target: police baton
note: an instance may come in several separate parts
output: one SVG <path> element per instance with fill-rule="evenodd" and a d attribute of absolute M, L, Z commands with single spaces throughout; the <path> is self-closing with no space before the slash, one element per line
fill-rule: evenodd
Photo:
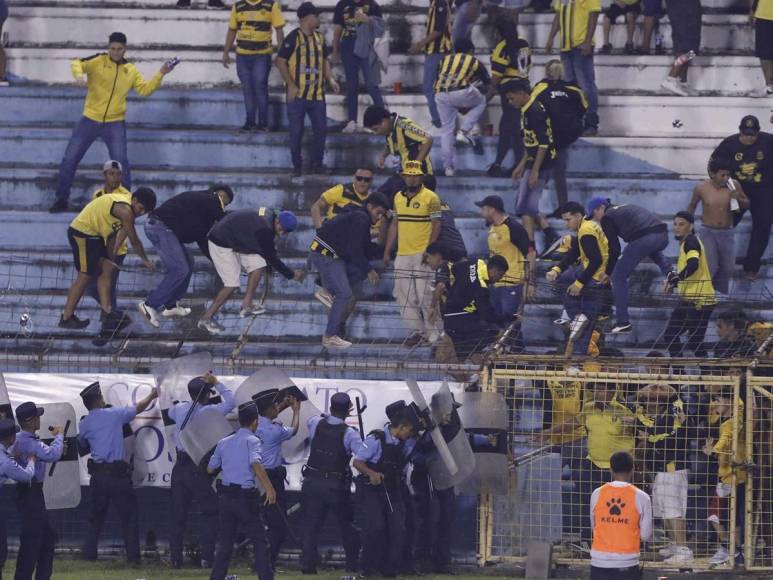
<path fill-rule="evenodd" d="M 359 430 L 361 438 L 364 439 L 365 437 L 363 421 L 362 415 L 367 408 L 367 405 L 361 406 L 360 396 L 356 396 L 355 398 L 358 421 Z"/>
<path fill-rule="evenodd" d="M 63 432 L 63 445 L 66 445 L 66 441 L 68 432 L 71 425 L 71 421 L 67 419 Z M 54 462 L 51 466 L 48 474 L 50 478 L 53 475 L 57 462 Z M 50 426 L 48 430 L 51 430 Z"/>

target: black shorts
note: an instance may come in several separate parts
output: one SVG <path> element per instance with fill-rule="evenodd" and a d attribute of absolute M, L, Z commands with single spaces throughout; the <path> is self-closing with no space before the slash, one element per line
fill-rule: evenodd
<path fill-rule="evenodd" d="M 630 5 L 625 4 L 625 7 L 620 7 L 617 3 L 613 2 L 605 12 L 606 17 L 613 23 L 615 23 L 619 17 L 631 13 L 638 15 L 641 10 L 641 6 L 640 2 Z"/>
<path fill-rule="evenodd" d="M 692 50 L 698 55 L 700 48 L 702 20 L 702 13 L 700 0 L 666 0 L 667 13 L 672 29 L 672 40 L 675 55 L 685 54 Z"/>
<path fill-rule="evenodd" d="M 67 231 L 68 240 L 72 249 L 75 267 L 78 272 L 94 275 L 98 271 L 101 259 L 108 257 L 105 242 L 100 236 L 89 236 L 71 227 Z"/>
<path fill-rule="evenodd" d="M 758 17 L 755 21 L 755 55 L 762 60 L 773 60 L 773 20 L 760 19 Z"/>

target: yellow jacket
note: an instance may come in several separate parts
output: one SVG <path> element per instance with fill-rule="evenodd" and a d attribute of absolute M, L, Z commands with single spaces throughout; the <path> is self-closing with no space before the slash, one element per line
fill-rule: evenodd
<path fill-rule="evenodd" d="M 84 116 L 96 122 L 112 122 L 121 121 L 125 118 L 127 95 L 132 88 L 141 96 L 150 96 L 161 84 L 163 76 L 159 71 L 150 80 L 146 80 L 138 70 L 134 64 L 124 60 L 118 64 L 112 61 L 107 53 L 101 53 L 82 59 L 76 59 L 71 62 L 72 75 L 77 79 L 86 74 L 88 90 L 84 106 Z"/>

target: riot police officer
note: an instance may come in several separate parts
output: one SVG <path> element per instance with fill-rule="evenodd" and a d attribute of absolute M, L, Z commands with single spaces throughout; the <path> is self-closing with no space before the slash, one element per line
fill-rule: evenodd
<path fill-rule="evenodd" d="M 419 428 L 419 420 L 412 407 L 407 406 L 403 400 L 389 405 L 385 410 L 390 422 L 382 429 L 373 431 L 366 437 L 360 450 L 355 454 L 353 465 L 361 473 L 355 478 L 358 522 L 362 532 L 362 573 L 366 576 L 378 573 L 388 577 L 396 576 L 402 563 L 406 529 L 406 501 L 402 490 L 405 469 L 416 443 L 415 435 Z"/>
<path fill-rule="evenodd" d="M 158 390 L 154 387 L 149 394 L 135 405 L 121 408 L 106 405 L 98 382 L 94 382 L 81 391 L 80 395 L 89 413 L 80 420 L 78 443 L 83 451 L 89 450 L 92 455 L 87 465 L 90 477 L 90 495 L 89 514 L 85 540 L 82 553 L 85 560 L 96 560 L 98 541 L 110 503 L 114 503 L 121 519 L 127 559 L 130 564 L 140 564 L 138 507 L 131 476 L 132 467 L 124 459 L 124 428 L 139 414 L 145 411 L 158 396 Z"/>
<path fill-rule="evenodd" d="M 177 458 L 171 474 L 171 514 L 172 524 L 170 536 L 170 555 L 172 568 L 180 568 L 183 564 L 183 541 L 188 514 L 192 501 L 196 502 L 201 512 L 199 540 L 201 558 L 200 565 L 204 568 L 210 567 L 213 561 L 215 540 L 217 529 L 217 499 L 212 487 L 211 478 L 193 462 L 180 441 L 179 432 L 186 418 L 190 419 L 202 412 L 213 412 L 225 416 L 235 408 L 235 398 L 232 392 L 221 383 L 210 372 L 203 376 L 193 378 L 188 384 L 188 391 L 192 401 L 178 402 L 169 410 L 169 417 L 176 425 L 173 436 L 177 452 Z M 214 396 L 213 389 L 218 393 L 219 397 Z"/>
<path fill-rule="evenodd" d="M 45 411 L 31 402 L 26 402 L 19 405 L 16 410 L 17 421 L 21 427 L 14 446 L 15 453 L 24 457 L 35 457 L 37 461 L 33 479 L 29 484 L 17 486 L 17 507 L 22 520 L 19 552 L 16 565 L 15 578 L 19 580 L 32 579 L 34 572 L 36 580 L 45 580 L 52 576 L 55 541 L 55 532 L 48 517 L 43 490 L 43 483 L 45 472 L 45 464 L 58 461 L 62 456 L 64 448 L 64 441 L 61 427 L 56 426 L 51 429 L 54 439 L 50 446 L 40 441 L 36 434 L 40 427 L 40 417 Z M 20 459 L 20 465 L 26 465 L 26 460 Z"/>
<path fill-rule="evenodd" d="M 208 473 L 214 474 L 222 470 L 218 491 L 219 524 L 217 549 L 210 580 L 224 580 L 227 573 L 239 524 L 253 545 L 254 553 L 253 568 L 257 573 L 260 580 L 273 580 L 274 576 L 271 566 L 266 535 L 260 512 L 260 493 L 258 483 L 265 492 L 265 505 L 273 505 L 276 500 L 276 494 L 262 463 L 260 439 L 255 434 L 259 419 L 257 407 L 252 400 L 240 405 L 238 409 L 239 430 L 219 441 L 207 467 Z"/>
<path fill-rule="evenodd" d="M 34 455 L 27 458 L 26 467 L 22 467 L 8 451 L 14 445 L 19 428 L 12 419 L 1 418 L 0 423 L 0 478 L 7 478 L 23 484 L 31 482 L 35 474 L 36 460 Z M 7 528 L 4 514 L 0 513 L 0 579 L 2 575 L 2 569 L 7 558 Z"/>
<path fill-rule="evenodd" d="M 351 398 L 345 393 L 336 393 L 330 399 L 330 415 L 321 415 L 310 418 L 308 424 L 311 446 L 309 458 L 303 469 L 302 502 L 305 523 L 301 567 L 303 574 L 316 574 L 318 537 L 328 510 L 332 510 L 338 520 L 346 556 L 346 570 L 356 571 L 360 545 L 358 535 L 353 523 L 353 508 L 351 498 L 351 472 L 349 467 L 351 456 L 359 450 L 362 444 L 360 434 L 344 422 L 352 410 Z"/>
<path fill-rule="evenodd" d="M 271 388 L 252 396 L 257 406 L 260 417 L 256 433 L 261 442 L 261 452 L 265 469 L 276 493 L 276 504 L 263 514 L 267 526 L 272 567 L 274 566 L 287 532 L 286 516 L 285 487 L 286 469 L 283 464 L 284 460 L 280 450 L 282 442 L 289 440 L 298 432 L 300 416 L 300 401 L 294 396 L 281 396 L 288 391 Z M 289 428 L 276 420 L 277 416 L 288 407 L 292 407 L 293 415 Z"/>

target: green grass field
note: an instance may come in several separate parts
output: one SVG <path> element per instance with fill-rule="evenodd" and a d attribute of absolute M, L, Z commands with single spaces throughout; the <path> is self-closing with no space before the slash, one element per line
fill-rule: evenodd
<path fill-rule="evenodd" d="M 57 580 L 152 580 L 208 578 L 209 571 L 192 569 L 174 570 L 157 563 L 149 563 L 139 568 L 128 568 L 122 562 L 110 561 L 95 563 L 86 562 L 66 557 L 57 556 L 55 560 L 53 578 Z M 481 579 L 490 580 L 504 580 L 513 576 L 492 574 L 478 575 L 475 570 L 462 568 L 453 576 L 420 576 L 421 580 L 435 580 L 457 578 L 473 580 Z M 277 573 L 277 580 L 297 580 L 315 578 L 322 580 L 338 580 L 349 573 L 342 570 L 322 572 L 316 576 L 303 576 L 296 570 Z M 243 561 L 239 561 L 236 566 L 229 570 L 229 574 L 234 574 L 241 578 L 257 578 L 251 574 Z M 4 570 L 8 577 L 12 577 L 15 566 L 15 560 L 8 560 Z"/>

